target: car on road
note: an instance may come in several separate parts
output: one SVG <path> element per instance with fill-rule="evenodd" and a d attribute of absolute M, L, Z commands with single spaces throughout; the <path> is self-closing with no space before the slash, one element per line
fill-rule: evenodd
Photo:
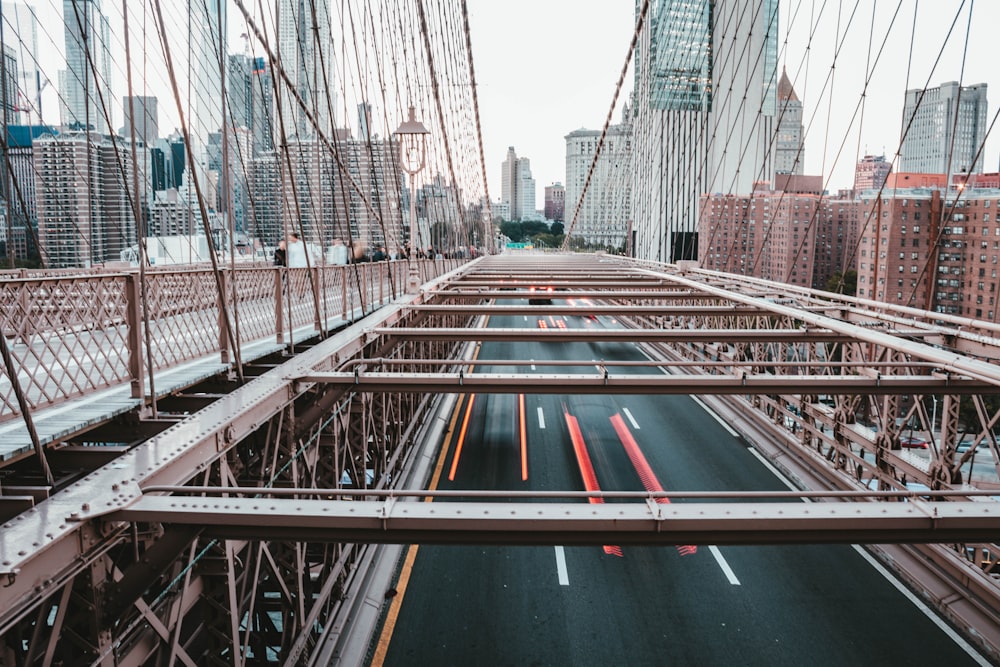
<path fill-rule="evenodd" d="M 956 445 L 956 452 L 961 453 L 965 453 L 971 449 L 975 441 L 975 437 L 965 437 Z M 977 451 L 987 450 L 989 446 L 986 440 L 984 439 L 979 442 L 976 448 Z"/>
<path fill-rule="evenodd" d="M 920 449 L 926 449 L 928 446 L 928 442 L 921 438 L 913 436 L 904 436 L 900 438 L 900 443 L 903 448 Z"/>
<path fill-rule="evenodd" d="M 528 299 L 529 305 L 552 305 L 551 293 L 554 291 L 552 286 L 544 287 L 539 287 L 531 286 L 528 291 L 530 295 Z"/>

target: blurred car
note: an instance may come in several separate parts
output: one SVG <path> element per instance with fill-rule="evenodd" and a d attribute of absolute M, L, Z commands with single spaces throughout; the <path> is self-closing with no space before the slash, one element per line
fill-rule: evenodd
<path fill-rule="evenodd" d="M 531 286 L 528 291 L 530 295 L 528 299 L 529 305 L 552 305 L 551 293 L 554 291 L 552 286 L 544 287 L 539 287 Z"/>
<path fill-rule="evenodd" d="M 928 442 L 921 438 L 913 436 L 904 436 L 900 438 L 900 443 L 903 448 L 924 449 L 928 448 Z"/>
<path fill-rule="evenodd" d="M 956 445 L 956 452 L 961 453 L 965 453 L 971 449 L 975 441 L 975 437 L 966 437 Z M 979 451 L 988 449 L 987 440 L 981 440 L 976 448 Z"/>

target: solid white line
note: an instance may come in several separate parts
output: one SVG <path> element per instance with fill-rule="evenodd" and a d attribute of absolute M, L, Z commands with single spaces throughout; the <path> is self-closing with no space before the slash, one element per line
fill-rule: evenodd
<path fill-rule="evenodd" d="M 709 549 L 731 585 L 741 585 L 740 582 L 727 562 L 722 555 L 718 548 L 714 545 L 709 545 Z"/>
<path fill-rule="evenodd" d="M 864 549 L 858 545 L 851 545 L 859 555 L 922 612 L 945 634 L 968 654 L 976 663 L 985 667 L 990 664 L 978 651 L 959 635 L 919 598 L 915 595 L 891 574 L 880 562 Z"/>
<path fill-rule="evenodd" d="M 546 429 L 545 422 L 543 408 L 538 406 L 537 410 L 539 425 L 539 429 Z"/>
<path fill-rule="evenodd" d="M 630 422 L 632 424 L 633 428 L 637 430 L 641 430 L 639 425 L 631 413 L 627 408 L 623 408 L 622 411 L 626 417 Z"/>
<path fill-rule="evenodd" d="M 558 579 L 560 585 L 565 586 L 569 585 L 568 573 L 563 546 L 555 546 L 556 563 L 557 567 Z"/>
<path fill-rule="evenodd" d="M 872 567 L 888 581 L 892 586 L 898 590 L 953 641 L 974 659 L 977 664 L 985 666 L 991 664 L 978 651 L 961 637 L 918 597 L 907 588 L 873 556 L 859 545 L 851 545 L 854 550 Z M 752 448 L 748 450 L 773 474 L 790 489 L 794 491 L 798 490 L 787 478 L 756 450 Z M 802 498 L 807 502 L 815 502 L 810 498 Z"/>
<path fill-rule="evenodd" d="M 779 470 L 769 461 L 754 448 L 749 448 L 749 452 L 755 457 L 776 477 L 788 488 L 793 491 L 801 491 L 797 487 L 792 484 L 783 473 Z M 810 498 L 803 498 L 807 502 L 811 502 L 814 500 Z"/>
<path fill-rule="evenodd" d="M 739 434 L 718 415 L 706 405 L 701 400 L 694 396 L 690 397 L 704 410 L 729 432 L 734 437 L 739 437 Z"/>

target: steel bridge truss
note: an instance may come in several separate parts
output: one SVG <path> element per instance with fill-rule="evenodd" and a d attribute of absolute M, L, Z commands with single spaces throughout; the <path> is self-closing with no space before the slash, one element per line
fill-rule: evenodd
<path fill-rule="evenodd" d="M 301 664 L 315 660 L 359 597 L 374 541 L 605 543 L 609 534 L 629 543 L 938 542 L 935 559 L 955 561 L 984 618 L 996 618 L 1000 593 L 992 576 L 1000 550 L 988 539 L 1000 529 L 1000 507 L 982 495 L 999 485 L 1000 453 L 994 434 L 1000 414 L 1000 326 L 677 266 L 645 265 L 607 258 L 559 256 L 487 258 L 461 268 L 317 344 L 171 426 L 4 524 L 0 546 L 0 647 L 15 664 Z M 568 491 L 561 503 L 517 504 L 517 516 L 502 518 L 490 498 L 432 506 L 399 498 L 401 488 L 424 489 L 426 460 L 439 444 L 438 400 L 461 393 L 563 393 L 570 380 L 578 393 L 699 394 L 745 417 L 745 433 L 767 433 L 772 445 L 810 468 L 826 489 L 881 492 L 880 498 L 830 497 L 820 505 L 793 503 L 657 504 L 648 493 L 625 505 L 590 505 Z M 468 359 L 477 342 L 495 339 L 574 342 L 627 341 L 640 343 L 663 375 L 629 375 L 626 362 L 579 364 L 590 370 L 570 376 L 555 362 L 528 376 L 518 371 L 516 360 L 476 360 L 510 372 L 472 373 Z M 532 313 L 614 318 L 607 329 L 486 329 L 487 315 Z M 900 447 L 910 430 L 929 436 L 927 459 Z M 968 474 L 977 456 L 992 463 L 971 488 Z M 552 304 L 523 305 L 541 288 Z M 627 513 L 625 519 L 594 514 L 594 507 Z M 978 445 L 961 447 L 963 433 Z"/>

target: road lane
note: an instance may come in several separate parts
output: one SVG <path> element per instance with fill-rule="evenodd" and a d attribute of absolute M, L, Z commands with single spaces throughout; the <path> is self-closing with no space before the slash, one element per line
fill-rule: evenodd
<path fill-rule="evenodd" d="M 974 664 L 971 658 L 848 546 L 726 547 L 719 549 L 741 585 L 735 585 L 707 547 L 687 557 L 670 547 L 626 547 L 621 558 L 605 554 L 599 547 L 565 547 L 565 577 L 551 547 L 452 547 L 425 546 L 420 549 L 385 664 L 605 665 L 610 664 L 811 664 L 815 665 Z M 478 489 L 580 490 L 583 485 L 563 415 L 564 408 L 577 418 L 600 484 L 604 490 L 641 490 L 644 486 L 610 418 L 628 413 L 627 428 L 665 490 L 780 490 L 786 487 L 749 450 L 689 396 L 566 396 L 526 395 L 525 412 L 545 414 L 546 428 L 536 418 L 525 421 L 530 477 L 520 480 L 517 395 L 476 400 L 464 454 L 454 482 L 445 481 L 441 488 Z M 644 358 L 635 346 L 499 342 L 483 345 L 481 358 L 580 359 L 577 372 L 592 372 L 594 359 L 610 362 Z M 616 326 L 610 322 L 565 318 L 565 326 Z M 514 317 L 493 319 L 491 326 L 519 326 Z M 650 368 L 629 368 L 627 372 L 660 372 Z"/>

